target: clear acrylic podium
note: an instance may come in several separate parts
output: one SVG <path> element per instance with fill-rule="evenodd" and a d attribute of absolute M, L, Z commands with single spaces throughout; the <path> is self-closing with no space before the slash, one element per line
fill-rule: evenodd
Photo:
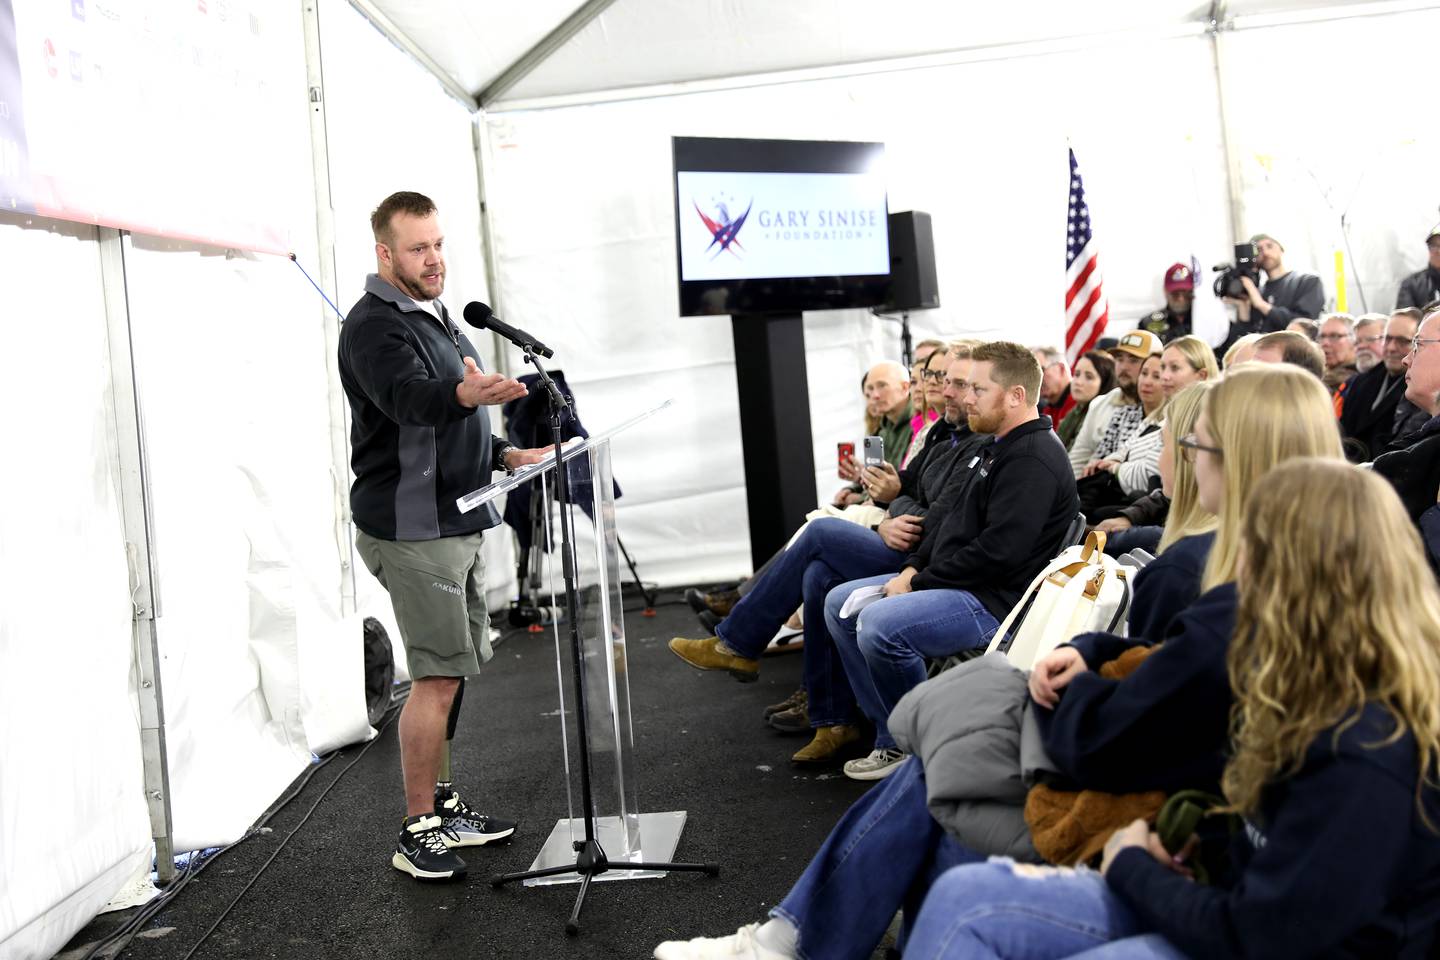
<path fill-rule="evenodd" d="M 575 742 L 573 691 L 567 681 L 571 656 L 562 637 L 561 620 L 565 607 L 561 545 L 554 510 L 570 510 L 579 610 L 578 620 L 589 736 L 591 790 L 596 836 L 613 868 L 592 878 L 597 881 L 662 877 L 665 871 L 625 870 L 625 862 L 661 862 L 671 860 L 685 822 L 686 811 L 641 813 L 637 797 L 633 735 L 631 725 L 628 664 L 615 517 L 610 442 L 613 437 L 671 405 L 668 401 L 602 434 L 566 444 L 562 456 L 572 502 L 555 504 L 554 457 L 529 466 L 456 500 L 461 512 L 475 509 L 522 485 L 534 484 L 533 494 L 544 498 L 547 575 L 553 608 L 560 613 L 552 621 L 560 702 L 561 747 L 565 762 L 568 817 L 558 820 L 530 868 L 537 871 L 575 862 L 575 841 L 585 839 L 577 752 L 586 746 Z M 578 871 L 524 880 L 525 886 L 581 882 Z"/>

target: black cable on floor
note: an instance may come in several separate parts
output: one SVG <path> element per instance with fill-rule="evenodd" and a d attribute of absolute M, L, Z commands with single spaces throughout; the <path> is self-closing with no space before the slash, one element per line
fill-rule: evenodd
<path fill-rule="evenodd" d="M 226 853 L 253 837 L 262 833 L 265 826 L 303 791 L 319 770 L 337 758 L 341 751 L 337 749 L 327 754 L 309 767 L 296 786 L 279 800 L 239 838 L 207 855 L 198 852 L 192 856 L 179 876 L 164 888 L 163 892 L 145 905 L 121 927 L 91 947 L 81 960 L 113 960 L 127 949 L 137 934 L 160 912 L 173 901 L 188 883 Z M 408 697 L 408 684 L 397 688 L 394 699 L 377 731 L 377 736 L 371 739 L 321 794 L 321 800 L 380 737 Z M 241 893 L 245 893 L 274 858 L 273 854 Z M 188 958 L 219 924 L 218 919 L 189 953 Z M 277 854 L 295 833 L 293 829 L 276 849 Z M 308 820 L 318 803 L 318 799 L 296 828 Z M 239 901 L 238 896 L 220 917 L 221 921 Z"/>

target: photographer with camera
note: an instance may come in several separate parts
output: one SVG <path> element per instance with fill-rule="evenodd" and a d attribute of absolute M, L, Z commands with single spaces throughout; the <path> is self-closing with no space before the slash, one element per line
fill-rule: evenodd
<path fill-rule="evenodd" d="M 1248 333 L 1266 333 L 1285 329 L 1290 322 L 1298 318 L 1316 319 L 1324 305 L 1324 292 L 1318 275 L 1286 270 L 1283 261 L 1284 247 L 1270 235 L 1261 233 L 1252 237 L 1250 244 L 1236 244 L 1236 263 L 1226 268 L 1215 284 L 1216 295 L 1235 305 L 1236 313 L 1225 342 L 1216 352 L 1222 354 L 1235 341 Z"/>

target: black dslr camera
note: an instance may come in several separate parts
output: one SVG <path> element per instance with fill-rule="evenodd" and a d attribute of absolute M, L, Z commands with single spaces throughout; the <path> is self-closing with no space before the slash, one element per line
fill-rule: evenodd
<path fill-rule="evenodd" d="M 1217 264 L 1213 270 L 1221 274 L 1214 282 L 1213 291 L 1217 297 L 1244 299 L 1247 295 L 1241 282 L 1242 277 L 1249 277 L 1254 283 L 1259 284 L 1259 270 L 1255 263 L 1257 253 L 1255 245 L 1250 242 L 1234 244 L 1234 264 Z"/>

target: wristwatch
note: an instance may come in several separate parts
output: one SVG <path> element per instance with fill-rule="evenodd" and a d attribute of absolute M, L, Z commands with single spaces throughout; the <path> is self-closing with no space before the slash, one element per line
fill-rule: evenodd
<path fill-rule="evenodd" d="M 511 449 L 516 449 L 516 445 L 505 440 L 501 440 L 495 444 L 492 453 L 492 471 L 498 471 L 503 470 L 508 473 L 514 473 L 513 469 L 509 467 L 505 460 L 505 456 Z"/>

